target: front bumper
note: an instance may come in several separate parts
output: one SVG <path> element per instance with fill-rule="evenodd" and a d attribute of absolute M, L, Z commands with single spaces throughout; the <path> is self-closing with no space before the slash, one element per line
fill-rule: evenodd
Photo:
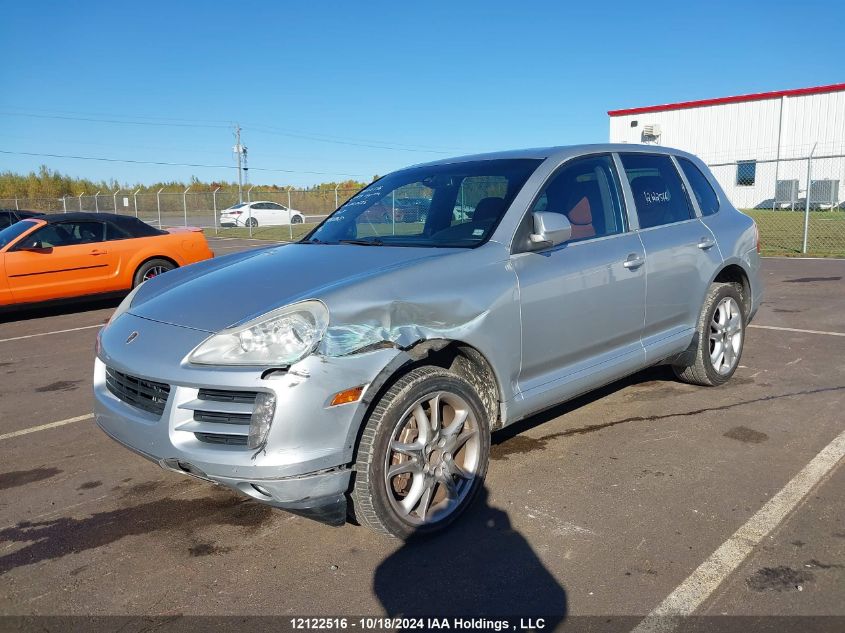
<path fill-rule="evenodd" d="M 339 358 L 310 356 L 286 371 L 263 376 L 261 369 L 192 366 L 183 358 L 210 333 L 157 322 L 126 313 L 102 331 L 94 373 L 95 416 L 98 426 L 113 439 L 166 469 L 224 485 L 261 502 L 333 524 L 342 523 L 345 517 L 345 496 L 350 484 L 354 445 L 369 402 L 392 369 L 403 361 L 399 349 L 385 349 Z M 210 443 L 200 440 L 210 431 L 228 430 L 225 424 L 209 424 L 197 421 L 203 390 L 269 392 L 275 396 L 276 409 L 266 442 L 260 450 L 250 449 L 244 444 Z M 120 373 L 170 386 L 160 415 L 134 406 L 107 387 L 106 367 Z M 358 385 L 367 385 L 361 402 L 333 407 L 327 406 L 334 393 Z M 139 335 L 130 343 L 126 342 L 134 331 Z"/>

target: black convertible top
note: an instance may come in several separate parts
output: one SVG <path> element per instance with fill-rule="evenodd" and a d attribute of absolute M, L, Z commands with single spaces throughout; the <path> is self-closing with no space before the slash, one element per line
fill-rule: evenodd
<path fill-rule="evenodd" d="M 112 223 L 134 237 L 146 237 L 166 234 L 166 232 L 158 229 L 133 216 L 128 216 L 109 213 L 74 212 L 45 215 L 37 218 L 51 224 L 56 224 L 66 222 L 95 221 Z"/>

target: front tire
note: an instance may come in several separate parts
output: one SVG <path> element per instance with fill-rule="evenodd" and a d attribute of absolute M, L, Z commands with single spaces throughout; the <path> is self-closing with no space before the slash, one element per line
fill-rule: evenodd
<path fill-rule="evenodd" d="M 490 446 L 490 429 L 483 404 L 473 387 L 462 378 L 442 368 L 428 366 L 415 368 L 395 382 L 375 405 L 365 425 L 359 445 L 355 469 L 355 478 L 351 495 L 353 515 L 357 522 L 375 531 L 403 539 L 415 534 L 438 531 L 449 525 L 465 511 L 481 488 L 488 466 Z"/>
<path fill-rule="evenodd" d="M 735 372 L 739 364 L 744 345 L 746 324 L 741 293 L 733 283 L 714 283 L 710 287 L 700 315 L 696 330 L 696 339 L 690 351 L 693 355 L 688 364 L 673 366 L 676 376 L 684 382 L 704 386 L 718 386 L 728 381 Z"/>
<path fill-rule="evenodd" d="M 291 223 L 294 224 L 302 224 L 303 222 L 303 216 L 296 215 L 291 218 Z"/>
<path fill-rule="evenodd" d="M 133 280 L 133 289 L 145 281 L 175 268 L 175 264 L 169 260 L 161 259 L 152 259 L 140 265 L 135 274 Z"/>

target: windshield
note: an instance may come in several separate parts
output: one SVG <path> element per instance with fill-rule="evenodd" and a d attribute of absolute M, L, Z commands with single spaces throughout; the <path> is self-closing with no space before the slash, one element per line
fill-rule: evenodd
<path fill-rule="evenodd" d="M 429 247 L 473 247 L 487 240 L 495 229 L 512 200 L 541 161 L 532 159 L 499 159 L 418 167 L 395 172 L 375 182 L 351 198 L 302 241 L 314 243 L 348 243 L 370 245 Z"/>
<path fill-rule="evenodd" d="M 0 233 L 0 250 L 12 242 L 25 232 L 32 228 L 35 222 L 27 220 L 22 220 L 3 229 Z"/>

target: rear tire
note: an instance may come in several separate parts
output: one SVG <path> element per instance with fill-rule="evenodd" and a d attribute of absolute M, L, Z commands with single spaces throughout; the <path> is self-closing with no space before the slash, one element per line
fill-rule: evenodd
<path fill-rule="evenodd" d="M 746 322 L 740 290 L 732 283 L 715 283 L 710 286 L 702 308 L 696 330 L 694 343 L 685 355 L 688 364 L 673 365 L 674 372 L 681 381 L 702 386 L 717 386 L 725 383 L 731 378 L 739 365 L 744 345 Z"/>
<path fill-rule="evenodd" d="M 246 227 L 253 227 L 253 228 L 258 226 L 258 222 L 256 218 L 252 217 L 246 219 L 245 224 Z"/>
<path fill-rule="evenodd" d="M 145 281 L 177 267 L 173 262 L 163 259 L 152 259 L 140 265 L 135 274 L 133 280 L 133 289 Z"/>
<path fill-rule="evenodd" d="M 426 366 L 415 368 L 397 380 L 375 405 L 366 422 L 358 448 L 351 499 L 352 512 L 356 522 L 378 532 L 404 539 L 416 534 L 435 532 L 448 526 L 465 511 L 483 485 L 489 460 L 490 429 L 483 404 L 473 387 L 459 376 L 439 367 Z"/>

